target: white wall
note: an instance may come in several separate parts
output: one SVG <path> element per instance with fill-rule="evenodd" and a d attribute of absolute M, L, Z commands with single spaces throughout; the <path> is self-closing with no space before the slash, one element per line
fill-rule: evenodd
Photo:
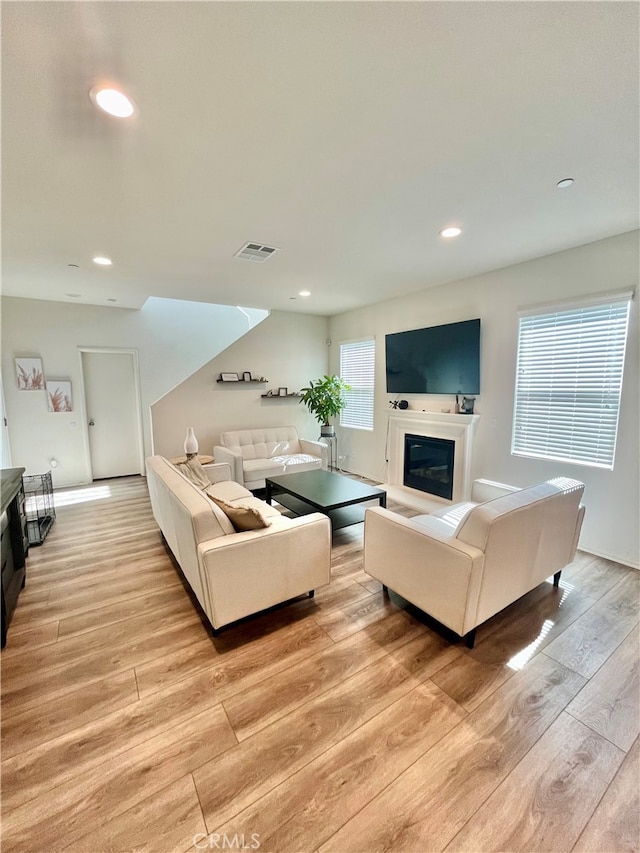
<path fill-rule="evenodd" d="M 138 351 L 145 454 L 150 453 L 152 447 L 149 408 L 153 402 L 265 317 L 269 312 L 243 308 L 244 313 L 233 307 L 151 298 L 140 311 L 5 297 L 1 299 L 2 316 L 2 372 L 12 465 L 25 467 L 28 474 L 48 471 L 52 457 L 59 462 L 53 474 L 56 487 L 90 481 L 87 431 L 79 347 L 96 347 L 133 349 Z M 15 356 L 38 356 L 42 358 L 45 378 L 68 379 L 72 382 L 74 411 L 70 413 L 51 413 L 47 411 L 45 392 L 17 391 L 14 362 Z"/>
<path fill-rule="evenodd" d="M 260 396 L 273 388 L 286 387 L 291 391 L 297 391 L 311 380 L 321 377 L 328 370 L 327 317 L 272 312 L 270 316 L 152 406 L 154 452 L 170 457 L 181 455 L 187 427 L 194 427 L 201 453 L 210 455 L 222 432 L 227 430 L 287 425 L 295 425 L 301 437 L 318 439 L 320 427 L 298 399 L 264 399 Z M 216 382 L 221 372 L 246 372 L 269 379 L 268 384 L 220 383 Z"/>
<path fill-rule="evenodd" d="M 374 432 L 339 429 L 339 455 L 346 455 L 344 467 L 382 481 L 386 479 L 385 451 L 387 416 L 391 395 L 386 395 L 384 345 L 385 333 L 479 317 L 482 321 L 481 370 L 481 394 L 476 401 L 476 412 L 482 415 L 474 444 L 473 475 L 524 486 L 562 474 L 584 481 L 586 514 L 580 545 L 587 551 L 637 567 L 639 560 L 638 440 L 639 436 L 638 299 L 632 305 L 616 457 L 614 471 L 514 457 L 510 454 L 517 336 L 517 310 L 525 306 L 606 291 L 637 289 L 639 274 L 639 232 L 632 232 L 595 243 L 333 317 L 330 322 L 331 370 L 338 372 L 339 342 L 374 335 L 376 339 L 376 395 Z M 439 410 L 453 405 L 454 397 L 410 396 L 411 408 Z"/>

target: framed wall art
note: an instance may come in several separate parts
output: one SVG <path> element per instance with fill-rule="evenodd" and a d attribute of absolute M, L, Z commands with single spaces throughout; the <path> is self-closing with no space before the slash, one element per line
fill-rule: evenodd
<path fill-rule="evenodd" d="M 18 389 L 24 391 L 41 390 L 45 390 L 42 361 L 40 357 L 30 357 L 28 358 L 15 358 L 16 373 Z"/>
<path fill-rule="evenodd" d="M 70 381 L 66 380 L 46 380 L 47 403 L 49 412 L 69 412 L 73 411 L 72 402 L 72 386 Z"/>

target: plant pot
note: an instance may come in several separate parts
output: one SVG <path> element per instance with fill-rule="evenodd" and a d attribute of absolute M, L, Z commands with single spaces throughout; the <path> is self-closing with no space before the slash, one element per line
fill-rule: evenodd
<path fill-rule="evenodd" d="M 335 429 L 334 425 L 324 424 L 326 425 L 321 425 L 320 432 L 321 437 L 335 437 Z"/>

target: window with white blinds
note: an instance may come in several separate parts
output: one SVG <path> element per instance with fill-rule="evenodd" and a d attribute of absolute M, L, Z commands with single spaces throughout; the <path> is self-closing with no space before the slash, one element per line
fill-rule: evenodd
<path fill-rule="evenodd" d="M 374 421 L 374 390 L 375 368 L 375 341 L 372 339 L 363 341 L 344 343 L 340 345 L 340 375 L 347 384 L 351 386 L 351 390 L 345 393 L 347 404 L 340 414 L 340 426 L 372 430 Z"/>
<path fill-rule="evenodd" d="M 553 311 L 549 309 L 520 316 L 512 448 L 513 454 L 575 463 L 613 469 L 631 293 L 618 297 Z"/>

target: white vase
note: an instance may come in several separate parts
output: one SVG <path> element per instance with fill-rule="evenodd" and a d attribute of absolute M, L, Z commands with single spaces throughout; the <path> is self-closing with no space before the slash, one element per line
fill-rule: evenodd
<path fill-rule="evenodd" d="M 188 458 L 197 455 L 199 447 L 197 439 L 195 435 L 193 427 L 188 427 L 187 434 L 184 443 L 184 450 L 185 454 Z"/>

